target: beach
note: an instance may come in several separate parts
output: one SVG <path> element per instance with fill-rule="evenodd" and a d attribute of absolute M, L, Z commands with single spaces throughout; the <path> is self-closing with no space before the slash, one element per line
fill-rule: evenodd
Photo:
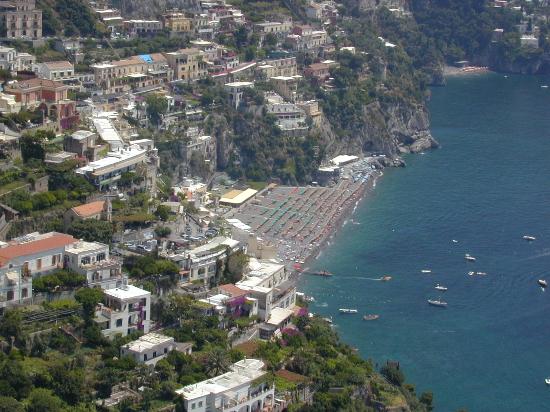
<path fill-rule="evenodd" d="M 300 187 L 294 186 L 270 186 L 258 194 L 255 199 L 232 211 L 225 218 L 236 219 L 249 227 L 251 232 L 268 244 L 275 245 L 277 250 L 277 258 L 286 264 L 289 269 L 301 270 L 307 261 L 318 256 L 323 246 L 347 220 L 368 191 L 375 187 L 376 180 L 381 174 L 380 165 L 376 158 L 365 158 L 341 167 L 341 176 L 334 185 L 329 187 L 313 186 Z"/>

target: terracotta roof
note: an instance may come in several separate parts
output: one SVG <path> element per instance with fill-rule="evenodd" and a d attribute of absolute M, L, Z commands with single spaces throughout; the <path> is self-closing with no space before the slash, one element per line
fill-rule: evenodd
<path fill-rule="evenodd" d="M 45 236 L 33 241 L 30 241 L 25 243 L 13 244 L 4 248 L 0 248 L 0 261 L 5 262 L 11 259 L 27 255 L 35 254 L 71 244 L 78 240 L 69 235 L 55 232 L 52 232 L 49 236 Z"/>
<path fill-rule="evenodd" d="M 35 78 L 27 80 L 19 81 L 12 84 L 8 84 L 5 89 L 18 89 L 23 90 L 41 87 L 56 88 L 68 88 L 63 83 L 51 80 L 45 79 Z"/>
<path fill-rule="evenodd" d="M 218 288 L 220 292 L 225 292 L 225 294 L 227 294 L 231 297 L 236 297 L 243 296 L 247 294 L 247 291 L 241 289 L 233 284 L 227 284 L 223 285 L 220 285 Z"/>
<path fill-rule="evenodd" d="M 71 210 L 79 216 L 84 218 L 87 217 L 99 214 L 104 210 L 105 201 L 101 200 L 102 201 L 96 201 L 88 203 L 78 206 L 72 208 Z"/>
<path fill-rule="evenodd" d="M 73 65 L 68 61 L 52 61 L 48 62 L 41 63 L 43 64 L 49 69 L 72 69 Z"/>
<path fill-rule="evenodd" d="M 303 383 L 309 381 L 309 378 L 303 375 L 292 372 L 285 369 L 282 369 L 276 372 L 275 371 L 275 375 L 287 381 L 298 384 Z"/>

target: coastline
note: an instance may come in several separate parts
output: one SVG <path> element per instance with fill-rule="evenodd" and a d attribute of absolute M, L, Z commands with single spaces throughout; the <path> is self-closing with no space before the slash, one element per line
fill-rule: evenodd
<path fill-rule="evenodd" d="M 467 66 L 462 68 L 453 66 L 445 65 L 443 68 L 443 77 L 466 76 L 473 75 L 490 73 L 492 71 L 488 67 L 474 66 Z"/>

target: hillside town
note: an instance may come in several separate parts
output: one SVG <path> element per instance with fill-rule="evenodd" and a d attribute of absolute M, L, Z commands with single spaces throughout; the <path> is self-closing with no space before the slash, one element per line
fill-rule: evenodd
<path fill-rule="evenodd" d="M 330 96 L 342 88 L 346 68 L 352 64 L 362 82 L 373 74 L 370 51 L 354 43 L 344 29 L 343 4 L 332 0 L 303 2 L 296 10 L 277 7 L 260 12 L 245 2 L 226 0 L 201 1 L 188 9 L 161 10 L 156 16 L 127 16 L 106 0 L 91 1 L 86 5 L 104 37 L 46 34 L 46 14 L 35 0 L 1 1 L 0 104 L 0 309 L 5 317 L 17 317 L 26 342 L 7 332 L 0 340 L 1 348 L 33 348 L 53 334 L 66 345 L 119 345 L 101 361 L 116 370 L 129 369 L 121 378 L 105 380 L 108 388 L 95 388 L 92 396 L 96 410 L 116 410 L 123 405 L 142 405 L 154 398 L 156 404 L 140 410 L 177 411 L 284 411 L 295 405 L 311 404 L 317 388 L 312 379 L 268 346 L 277 342 L 282 348 L 304 331 L 305 322 L 328 323 L 307 310 L 307 296 L 297 290 L 298 273 L 308 273 L 307 265 L 380 175 L 380 170 L 396 162 L 390 153 L 368 148 L 362 152 L 326 147 L 314 138 L 328 129 L 329 116 L 318 96 Z M 246 145 L 228 145 L 226 131 L 238 127 L 242 117 L 282 142 L 307 148 L 305 161 L 312 170 L 302 170 L 293 159 L 279 159 L 281 175 L 272 179 L 260 170 L 244 169 Z M 538 49 L 540 33 L 536 22 L 545 16 L 523 13 L 520 30 L 522 47 Z M 411 17 L 407 1 L 376 1 L 398 20 Z M 401 46 L 379 36 L 373 48 L 390 51 Z M 496 0 L 493 7 L 518 8 L 513 1 Z M 499 42 L 507 33 L 496 26 L 493 41 Z M 392 391 L 378 382 L 378 397 Z M 401 145 L 401 153 L 425 148 Z M 224 347 L 221 359 L 216 347 Z M 174 385 L 161 386 L 163 379 Z"/>

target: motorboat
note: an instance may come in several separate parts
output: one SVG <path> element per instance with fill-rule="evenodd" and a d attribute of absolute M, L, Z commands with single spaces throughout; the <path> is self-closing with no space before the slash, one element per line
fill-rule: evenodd
<path fill-rule="evenodd" d="M 542 279 L 540 279 L 539 278 L 538 283 L 541 287 L 546 288 L 547 286 L 547 281 Z"/>
<path fill-rule="evenodd" d="M 378 280 L 382 281 L 387 282 L 385 281 L 389 281 L 393 278 L 392 277 L 388 275 L 385 275 L 383 276 Z"/>
<path fill-rule="evenodd" d="M 354 314 L 358 313 L 357 309 L 341 308 L 339 310 L 340 313 L 345 314 Z"/>
<path fill-rule="evenodd" d="M 442 307 L 447 307 L 447 302 L 441 300 L 441 298 L 440 298 L 436 300 L 428 299 L 428 303 L 433 306 Z"/>
<path fill-rule="evenodd" d="M 536 240 L 536 237 L 528 235 L 524 235 L 523 238 L 523 239 L 528 241 L 532 241 Z"/>
<path fill-rule="evenodd" d="M 323 277 L 328 277 L 332 276 L 332 273 L 331 273 L 326 270 L 321 270 L 323 271 L 307 272 L 310 274 Z"/>
<path fill-rule="evenodd" d="M 430 269 L 423 269 L 422 268 L 421 273 L 425 273 L 428 274 L 432 272 Z"/>
<path fill-rule="evenodd" d="M 473 271 L 469 271 L 468 274 L 470 276 L 474 276 L 475 274 L 475 272 Z"/>
<path fill-rule="evenodd" d="M 454 243 L 458 243 L 458 240 L 454 239 L 452 239 L 453 244 Z"/>
<path fill-rule="evenodd" d="M 545 88 L 545 89 L 549 87 L 548 85 L 541 85 L 541 88 Z"/>
<path fill-rule="evenodd" d="M 379 315 L 377 314 L 368 314 L 363 316 L 363 320 L 369 321 L 378 319 L 379 317 Z"/>
<path fill-rule="evenodd" d="M 548 385 L 550 385 L 550 377 L 545 379 L 545 383 Z"/>
<path fill-rule="evenodd" d="M 436 290 L 445 291 L 449 290 L 448 289 L 448 288 L 442 285 L 438 284 L 435 287 Z"/>
<path fill-rule="evenodd" d="M 465 254 L 465 259 L 470 262 L 475 262 L 476 260 L 476 258 L 468 254 Z"/>

